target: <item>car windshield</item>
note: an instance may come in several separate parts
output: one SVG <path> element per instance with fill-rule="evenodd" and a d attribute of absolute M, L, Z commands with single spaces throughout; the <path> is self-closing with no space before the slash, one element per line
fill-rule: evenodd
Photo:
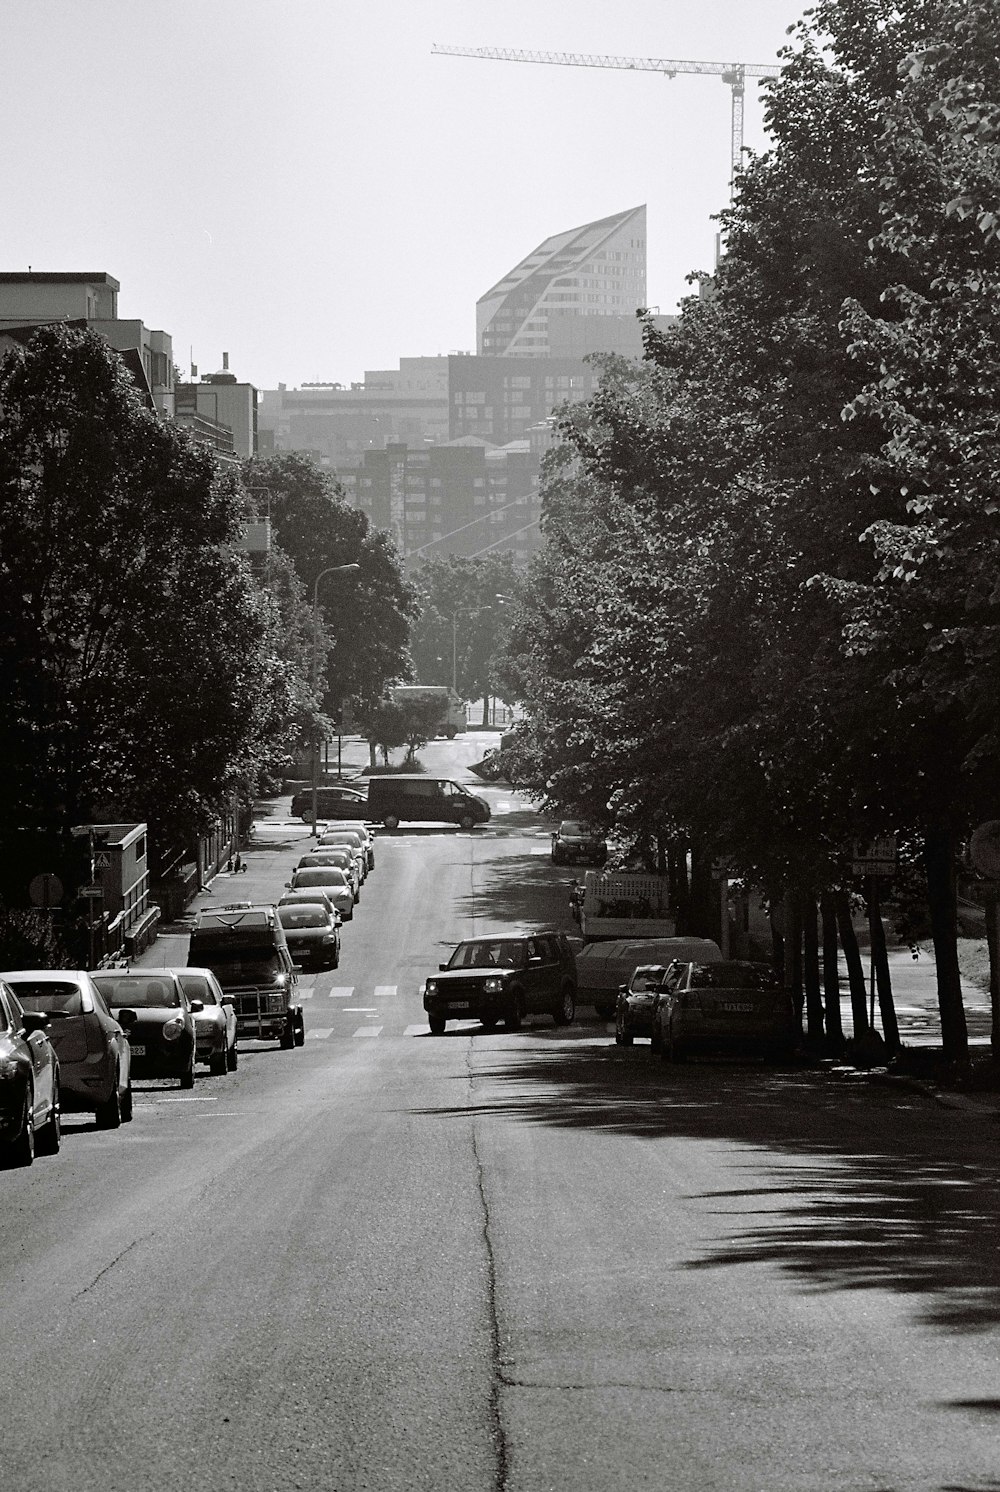
<path fill-rule="evenodd" d="M 42 981 L 16 981 L 13 986 L 25 1011 L 54 1013 L 70 1016 L 80 1015 L 90 1008 L 85 1002 L 78 984 L 67 982 Z"/>
<path fill-rule="evenodd" d="M 246 982 L 273 981 L 281 969 L 280 960 L 277 954 L 243 949 L 213 949 L 211 956 L 211 965 L 218 981 L 223 987 Z"/>
<path fill-rule="evenodd" d="M 760 965 L 721 962 L 712 964 L 697 964 L 692 967 L 690 983 L 690 988 L 761 989 L 779 988 L 779 982 L 773 971 L 766 965 Z"/>
<path fill-rule="evenodd" d="M 312 887 L 331 885 L 337 887 L 347 887 L 347 880 L 343 871 L 334 866 L 306 868 L 295 872 L 295 882 L 297 886 Z"/>
<path fill-rule="evenodd" d="M 94 981 L 103 994 L 109 1006 L 119 1008 L 126 1006 L 138 1008 L 178 1008 L 182 1002 L 174 981 L 152 976 L 124 976 L 95 974 Z"/>
<path fill-rule="evenodd" d="M 295 928 L 324 927 L 329 924 L 329 915 L 320 907 L 314 904 L 306 903 L 279 906 L 278 912 L 281 923 L 286 929 Z"/>
<path fill-rule="evenodd" d="M 583 821 L 565 821 L 560 826 L 560 834 L 565 836 L 582 837 L 590 835 L 594 832 L 591 826 L 587 823 Z"/>
<path fill-rule="evenodd" d="M 647 992 L 659 989 L 662 982 L 665 970 L 661 965 L 652 967 L 636 969 L 630 985 L 632 992 Z"/>
<path fill-rule="evenodd" d="M 448 962 L 448 968 L 483 968 L 498 967 L 515 968 L 524 967 L 526 960 L 524 944 L 517 940 L 509 939 L 481 940 L 464 942 L 458 946 Z"/>
<path fill-rule="evenodd" d="M 217 1004 L 216 997 L 209 982 L 204 975 L 196 975 L 184 973 L 178 975 L 182 988 L 189 998 L 200 999 L 206 1006 Z"/>

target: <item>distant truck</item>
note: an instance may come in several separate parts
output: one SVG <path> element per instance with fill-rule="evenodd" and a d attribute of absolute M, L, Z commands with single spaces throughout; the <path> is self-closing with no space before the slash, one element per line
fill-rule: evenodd
<path fill-rule="evenodd" d="M 592 870 L 586 872 L 582 893 L 576 896 L 581 933 L 585 945 L 597 941 L 672 937 L 675 932 L 675 919 L 669 909 L 669 880 L 667 876 L 637 872 L 607 872 Z"/>
<path fill-rule="evenodd" d="M 389 692 L 392 699 L 401 704 L 434 700 L 439 706 L 439 713 L 435 733 L 452 739 L 457 733 L 466 731 L 466 715 L 465 704 L 456 691 L 448 686 L 434 686 L 414 684 L 392 686 Z"/>

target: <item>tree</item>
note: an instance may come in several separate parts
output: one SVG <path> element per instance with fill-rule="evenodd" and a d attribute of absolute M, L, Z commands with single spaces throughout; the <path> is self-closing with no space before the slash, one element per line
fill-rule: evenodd
<path fill-rule="evenodd" d="M 218 475 L 212 455 L 142 406 L 120 359 L 93 333 L 49 326 L 0 363 L 0 686 L 6 703 L 0 723 L 0 757 L 7 825 L 63 838 L 73 823 L 111 815 L 149 820 L 154 854 L 171 838 L 185 839 L 206 825 L 239 783 L 252 778 L 268 748 L 268 731 L 283 709 L 283 681 L 269 647 L 269 614 L 244 558 L 234 549 L 246 505 L 237 484 Z"/>
<path fill-rule="evenodd" d="M 416 577 L 422 606 L 413 626 L 411 653 L 420 683 L 451 684 L 453 677 L 458 694 L 467 699 L 487 696 L 493 688 L 493 664 L 501 649 L 507 602 L 518 593 L 519 580 L 514 558 L 509 552 L 492 551 L 480 556 L 468 557 L 453 555 L 425 560 Z"/>
<path fill-rule="evenodd" d="M 340 701 L 349 697 L 363 707 L 377 705 L 387 684 L 409 676 L 409 627 L 417 612 L 416 591 L 404 577 L 403 562 L 389 535 L 372 527 L 366 515 L 348 505 L 335 481 L 305 455 L 289 452 L 247 462 L 244 478 L 260 513 L 269 512 L 275 541 L 289 557 L 310 599 L 322 571 L 351 563 L 360 566 L 357 574 L 344 574 L 321 581 L 317 603 L 327 622 L 327 660 L 321 676 L 330 713 L 340 715 Z"/>

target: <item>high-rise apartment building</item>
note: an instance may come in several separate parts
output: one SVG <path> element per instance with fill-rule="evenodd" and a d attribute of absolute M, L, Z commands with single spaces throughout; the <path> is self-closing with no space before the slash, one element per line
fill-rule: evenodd
<path fill-rule="evenodd" d="M 643 205 L 547 238 L 477 302 L 477 351 L 483 356 L 549 357 L 553 355 L 549 316 L 617 318 L 634 329 L 635 310 L 646 305 L 646 209 Z M 606 335 L 602 350 L 618 350 L 607 346 Z"/>

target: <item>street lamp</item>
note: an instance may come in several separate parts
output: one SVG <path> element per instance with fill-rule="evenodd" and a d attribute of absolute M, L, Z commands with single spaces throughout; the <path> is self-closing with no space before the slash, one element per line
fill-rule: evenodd
<path fill-rule="evenodd" d="M 320 580 L 329 575 L 356 572 L 360 569 L 359 563 L 349 563 L 344 565 L 328 567 L 320 572 L 315 579 L 313 593 L 313 640 L 311 680 L 314 697 L 318 691 L 318 646 L 319 628 L 318 595 Z M 317 836 L 318 809 L 318 778 L 319 768 L 318 735 L 315 729 L 313 733 L 311 768 L 312 789 L 311 794 L 311 830 L 313 838 Z"/>

